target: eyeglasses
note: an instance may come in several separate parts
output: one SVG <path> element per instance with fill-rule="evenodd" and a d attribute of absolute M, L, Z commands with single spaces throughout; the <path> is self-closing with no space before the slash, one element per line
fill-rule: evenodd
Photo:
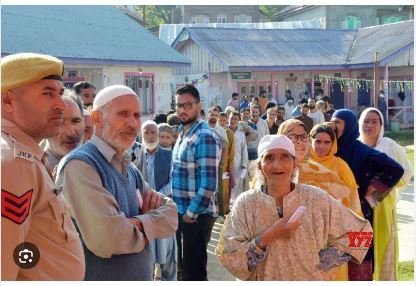
<path fill-rule="evenodd" d="M 293 134 L 287 136 L 293 143 L 297 143 L 299 140 L 299 139 L 303 141 L 303 142 L 307 142 L 309 141 L 309 137 L 307 133 L 305 133 L 301 135 Z"/>
<path fill-rule="evenodd" d="M 176 110 L 180 110 L 182 108 L 185 110 L 190 110 L 193 104 L 199 103 L 197 102 L 199 101 L 195 101 L 193 102 L 187 102 L 182 104 L 178 103 L 175 104 L 175 106 Z"/>

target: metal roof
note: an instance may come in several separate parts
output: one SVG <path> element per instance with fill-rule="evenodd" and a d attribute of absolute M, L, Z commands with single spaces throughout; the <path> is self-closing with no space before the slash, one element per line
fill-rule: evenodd
<path fill-rule="evenodd" d="M 203 46 L 222 61 L 226 66 L 260 66 L 264 67 L 281 66 L 302 66 L 341 65 L 345 63 L 353 41 L 357 31 L 336 30 L 338 31 L 311 29 L 294 29 L 286 30 L 282 29 L 274 30 L 260 30 L 208 28 L 183 28 L 184 35 L 180 35 L 171 46 L 175 47 L 181 44 L 181 39 L 187 39 L 183 36 L 188 32 L 190 36 L 194 41 Z"/>
<path fill-rule="evenodd" d="M 374 55 L 377 50 L 381 53 L 380 59 L 382 65 L 388 62 L 395 54 L 399 53 L 404 49 L 413 47 L 414 43 L 413 34 L 413 21 L 407 21 L 398 23 L 354 30 L 293 29 L 278 29 L 272 30 L 250 29 L 233 29 L 185 27 L 171 46 L 178 50 L 191 39 L 214 55 L 217 59 L 231 70 L 242 70 L 248 68 L 255 70 L 265 70 L 270 69 L 275 70 L 320 68 L 324 69 L 358 67 L 369 67 L 374 61 Z"/>
<path fill-rule="evenodd" d="M 1 23 L 2 27 L 1 40 L 1 54 L 7 54 L 23 52 L 32 52 L 48 54 L 67 60 L 64 62 L 83 63 L 124 64 L 132 65 L 145 64 L 163 66 L 176 66 L 185 65 L 189 66 L 190 62 L 187 58 L 156 37 L 136 22 L 114 6 L 96 6 L 92 5 L 84 6 L 3 6 L 1 10 Z"/>
<path fill-rule="evenodd" d="M 161 24 L 159 31 L 159 38 L 168 44 L 171 45 L 176 38 L 184 27 L 202 27 L 225 28 L 250 29 L 322 29 L 324 28 L 322 24 L 319 20 L 307 20 L 303 21 L 294 21 L 272 22 L 250 23 L 207 23 L 185 24 Z"/>
<path fill-rule="evenodd" d="M 380 60 L 382 60 L 405 48 L 410 46 L 413 47 L 414 43 L 414 22 L 413 20 L 407 21 L 359 29 L 357 35 L 356 39 L 353 44 L 347 63 L 349 64 L 368 63 L 374 62 L 375 58 L 375 52 L 380 52 Z"/>

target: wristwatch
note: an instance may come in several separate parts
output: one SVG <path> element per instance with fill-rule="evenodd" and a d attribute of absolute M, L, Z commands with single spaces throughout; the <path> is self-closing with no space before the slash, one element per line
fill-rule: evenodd
<path fill-rule="evenodd" d="M 256 236 L 255 240 L 255 244 L 257 248 L 258 248 L 262 251 L 265 251 L 266 250 L 266 246 L 263 244 L 262 244 L 261 240 L 261 236 L 259 235 L 257 236 Z"/>

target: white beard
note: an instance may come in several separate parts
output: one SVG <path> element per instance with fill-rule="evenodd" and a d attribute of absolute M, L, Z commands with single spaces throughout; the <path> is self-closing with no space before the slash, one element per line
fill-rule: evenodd
<path fill-rule="evenodd" d="M 154 141 L 156 142 L 150 143 L 149 143 L 144 140 L 142 141 L 144 142 L 142 142 L 146 149 L 149 150 L 153 150 L 157 148 L 159 144 L 159 140 Z"/>

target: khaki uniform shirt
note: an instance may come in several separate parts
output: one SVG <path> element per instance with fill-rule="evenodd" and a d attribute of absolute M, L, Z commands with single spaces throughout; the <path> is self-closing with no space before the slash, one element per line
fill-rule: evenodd
<path fill-rule="evenodd" d="M 2 249 L 1 260 L 2 280 L 83 280 L 85 272 L 84 254 L 79 237 L 67 211 L 63 197 L 56 190 L 55 185 L 45 167 L 44 162 L 46 157 L 41 149 L 35 141 L 12 122 L 2 118 L 1 149 L 1 180 L 2 216 L 1 222 L 2 234 L 1 243 Z M 39 261 L 32 269 L 22 269 L 15 264 L 13 257 L 14 249 L 22 242 L 29 242 L 33 244 L 39 249 L 40 255 Z"/>

